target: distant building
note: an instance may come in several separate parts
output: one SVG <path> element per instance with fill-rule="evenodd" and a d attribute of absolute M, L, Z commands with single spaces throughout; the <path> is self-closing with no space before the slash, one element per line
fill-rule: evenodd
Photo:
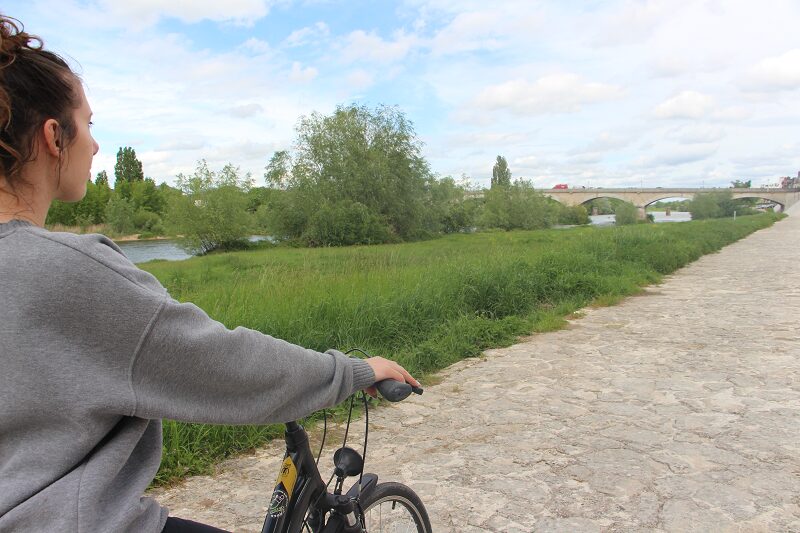
<path fill-rule="evenodd" d="M 780 184 L 781 188 L 786 189 L 791 189 L 800 188 L 800 172 L 798 172 L 798 176 L 794 178 L 788 176 L 780 178 Z"/>

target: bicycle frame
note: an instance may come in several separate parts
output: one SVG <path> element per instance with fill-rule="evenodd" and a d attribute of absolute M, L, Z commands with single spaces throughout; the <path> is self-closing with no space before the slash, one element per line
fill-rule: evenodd
<path fill-rule="evenodd" d="M 368 498 L 379 484 L 377 475 L 363 473 L 363 459 L 354 451 L 350 450 L 360 462 L 360 469 L 355 462 L 347 465 L 348 460 L 346 456 L 336 467 L 337 483 L 333 493 L 329 493 L 321 477 L 309 445 L 308 433 L 295 421 L 286 423 L 286 452 L 265 518 L 262 533 L 300 533 L 305 524 L 314 533 L 363 533 L 363 515 L 359 500 Z M 393 402 L 400 401 L 412 393 L 422 394 L 422 389 L 403 382 L 384 380 L 375 384 L 383 397 Z M 345 495 L 341 495 L 342 483 L 345 477 L 354 475 L 358 470 L 361 477 L 358 483 L 354 484 Z M 366 436 L 364 447 L 366 451 Z"/>
<path fill-rule="evenodd" d="M 300 533 L 310 508 L 309 527 L 315 532 L 327 533 L 332 532 L 361 531 L 355 512 L 355 500 L 369 493 L 377 484 L 377 475 L 364 473 L 359 494 L 359 484 L 355 484 L 346 495 L 334 495 L 327 492 L 327 487 L 321 477 L 310 448 L 307 432 L 296 422 L 288 422 L 285 428 L 286 452 L 270 502 L 261 533 Z M 327 523 L 323 525 L 324 515 L 331 511 Z"/>

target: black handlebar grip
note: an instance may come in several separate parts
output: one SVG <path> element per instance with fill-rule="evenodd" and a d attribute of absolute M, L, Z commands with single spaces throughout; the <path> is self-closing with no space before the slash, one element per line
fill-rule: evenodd
<path fill-rule="evenodd" d="M 423 389 L 416 387 L 412 387 L 410 384 L 394 380 L 388 379 L 376 383 L 376 386 L 381 395 L 388 400 L 392 402 L 396 402 L 404 400 L 406 398 L 413 392 L 417 394 L 422 394 Z"/>

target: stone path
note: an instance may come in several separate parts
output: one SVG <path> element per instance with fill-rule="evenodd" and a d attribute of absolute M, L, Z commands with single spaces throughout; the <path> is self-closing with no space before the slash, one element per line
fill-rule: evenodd
<path fill-rule="evenodd" d="M 372 413 L 367 466 L 385 480 L 404 481 L 416 490 L 427 505 L 436 531 L 556 532 L 637 531 L 800 531 L 800 233 L 800 209 L 794 215 L 687 267 L 641 295 L 616 306 L 589 310 L 564 330 L 537 335 L 509 348 L 488 351 L 485 358 L 463 361 L 443 371 L 441 384 L 427 387 L 426 394 Z M 175 515 L 207 522 L 236 531 L 259 531 L 282 451 L 277 442 L 252 455 L 227 462 L 215 478 L 196 477 L 180 487 L 155 494 Z"/>

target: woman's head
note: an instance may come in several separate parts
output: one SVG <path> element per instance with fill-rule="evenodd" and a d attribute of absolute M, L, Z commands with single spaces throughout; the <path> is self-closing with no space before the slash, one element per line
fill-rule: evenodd
<path fill-rule="evenodd" d="M 20 22 L 0 14 L 0 175 L 13 190 L 23 183 L 23 167 L 41 154 L 42 150 L 48 151 L 56 162 L 56 173 L 60 179 L 64 166 L 70 166 L 68 149 L 75 143 L 87 135 L 93 147 L 87 164 L 91 165 L 91 157 L 97 148 L 88 131 L 88 122 L 91 115 L 80 81 L 61 57 L 44 49 L 41 38 L 25 33 Z M 86 134 L 76 120 L 86 115 Z M 79 159 L 86 159 L 85 154 L 76 154 Z M 67 200 L 75 200 L 80 198 L 61 198 Z M 81 161 L 79 166 L 85 166 L 85 162 Z M 88 176 L 83 176 L 84 184 Z"/>

